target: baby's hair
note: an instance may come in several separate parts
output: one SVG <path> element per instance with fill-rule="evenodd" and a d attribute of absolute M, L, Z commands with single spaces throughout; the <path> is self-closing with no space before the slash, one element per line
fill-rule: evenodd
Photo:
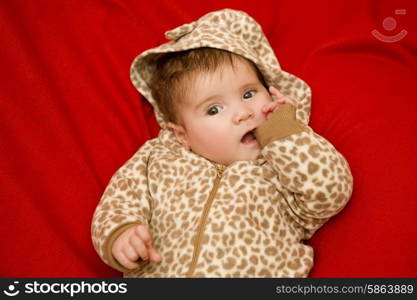
<path fill-rule="evenodd" d="M 187 82 L 191 82 L 198 74 L 214 72 L 220 66 L 224 64 L 228 64 L 234 67 L 234 60 L 239 59 L 248 63 L 255 72 L 261 83 L 267 88 L 267 85 L 264 78 L 259 70 L 253 62 L 237 54 L 224 50 L 206 47 L 183 51 L 167 53 L 155 55 L 153 58 L 155 65 L 155 69 L 150 82 L 150 89 L 160 111 L 164 116 L 165 120 L 177 124 L 181 122 L 178 118 L 178 112 L 177 110 L 182 98 L 186 95 L 187 87 Z"/>

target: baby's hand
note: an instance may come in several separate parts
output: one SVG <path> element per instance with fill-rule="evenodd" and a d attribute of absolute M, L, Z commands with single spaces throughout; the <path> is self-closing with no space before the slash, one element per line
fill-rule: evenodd
<path fill-rule="evenodd" d="M 274 111 L 282 105 L 288 103 L 294 105 L 294 103 L 291 99 L 279 92 L 279 90 L 272 86 L 270 86 L 269 91 L 274 99 L 275 101 L 272 102 L 268 104 L 263 107 L 262 112 L 266 115 L 266 119 L 270 119 L 269 118 Z"/>
<path fill-rule="evenodd" d="M 160 262 L 162 258 L 157 251 L 153 248 L 152 243 L 152 238 L 148 228 L 143 225 L 138 225 L 128 229 L 119 236 L 115 241 L 112 247 L 112 253 L 114 257 L 120 264 L 129 269 L 134 269 L 139 267 L 137 260 L 140 258 L 144 260 L 148 259 L 155 262 Z"/>

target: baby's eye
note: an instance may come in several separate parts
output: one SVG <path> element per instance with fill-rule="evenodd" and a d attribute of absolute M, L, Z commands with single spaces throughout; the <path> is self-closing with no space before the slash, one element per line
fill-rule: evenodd
<path fill-rule="evenodd" d="M 249 99 L 253 97 L 256 93 L 256 91 L 254 90 L 250 90 L 252 91 L 245 92 L 243 96 L 244 99 Z"/>
<path fill-rule="evenodd" d="M 215 106 L 209 107 L 206 113 L 211 116 L 218 114 L 221 110 L 222 109 L 221 106 L 217 105 Z"/>

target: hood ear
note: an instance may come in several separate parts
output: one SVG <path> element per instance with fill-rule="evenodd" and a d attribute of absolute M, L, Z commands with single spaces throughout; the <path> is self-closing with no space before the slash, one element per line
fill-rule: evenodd
<path fill-rule="evenodd" d="M 182 144 L 185 149 L 190 150 L 190 145 L 189 145 L 187 132 L 184 126 L 172 123 L 173 122 L 168 122 L 167 127 L 169 129 L 175 134 L 176 138 L 180 144 Z"/>

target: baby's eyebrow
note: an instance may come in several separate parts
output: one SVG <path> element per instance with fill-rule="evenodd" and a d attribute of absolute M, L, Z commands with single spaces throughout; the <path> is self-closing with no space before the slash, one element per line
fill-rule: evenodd
<path fill-rule="evenodd" d="M 216 95 L 212 95 L 207 98 L 206 98 L 196 105 L 196 109 L 198 109 L 203 106 L 207 103 L 212 101 L 218 98 L 220 98 L 220 95 L 214 94 Z"/>
<path fill-rule="evenodd" d="M 243 84 L 240 89 L 242 90 L 246 90 L 247 88 L 259 86 L 261 83 L 258 81 L 254 82 L 251 82 Z"/>

